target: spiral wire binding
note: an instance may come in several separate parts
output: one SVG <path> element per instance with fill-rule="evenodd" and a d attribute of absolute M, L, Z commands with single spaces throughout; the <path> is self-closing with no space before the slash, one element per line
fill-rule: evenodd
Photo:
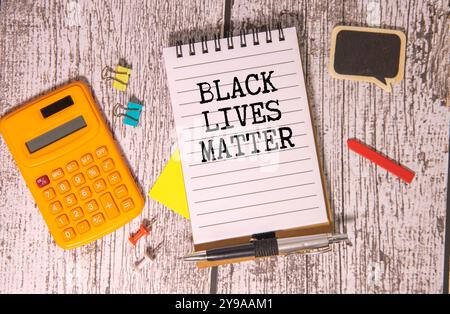
<path fill-rule="evenodd" d="M 227 36 L 227 42 L 228 48 L 229 50 L 234 49 L 234 44 L 232 35 L 232 33 L 230 37 L 230 33 L 228 33 Z"/>
<path fill-rule="evenodd" d="M 177 41 L 176 44 L 176 54 L 178 58 L 183 57 L 182 50 L 182 41 Z"/>
<path fill-rule="evenodd" d="M 273 40 L 272 35 L 272 31 L 269 25 L 265 25 L 261 27 L 261 30 L 265 32 L 265 39 L 266 43 L 272 43 Z M 213 38 L 214 44 L 214 48 L 216 52 L 222 50 L 221 43 L 221 37 L 219 33 L 215 33 Z M 201 36 L 200 41 L 203 55 L 209 52 L 208 45 L 208 41 L 207 36 Z M 245 29 L 241 29 L 239 34 L 241 47 L 247 47 L 247 33 Z M 260 43 L 258 28 L 255 27 L 251 28 L 252 33 L 253 45 L 259 45 Z M 176 56 L 179 58 L 183 57 L 183 41 L 176 41 L 175 48 L 176 46 Z M 234 41 L 232 33 L 228 33 L 223 37 L 226 37 L 227 43 L 227 47 L 229 50 L 234 49 Z M 189 51 L 189 55 L 196 55 L 195 46 L 195 38 L 191 37 L 188 43 Z M 277 27 L 280 41 L 284 41 L 285 37 L 282 26 L 282 22 L 278 22 Z M 287 11 L 281 11 L 280 16 L 286 15 L 291 16 L 298 16 L 297 14 Z"/>
<path fill-rule="evenodd" d="M 220 38 L 221 40 L 220 35 L 221 34 L 214 34 L 214 35 L 215 51 L 218 52 L 216 51 L 221 51 Z"/>
<path fill-rule="evenodd" d="M 259 38 L 257 30 L 254 29 L 256 28 L 252 28 L 253 44 L 256 45 L 254 46 L 259 45 Z"/>
<path fill-rule="evenodd" d="M 263 27 L 266 34 L 266 41 L 267 43 L 271 43 L 272 41 L 272 37 L 271 30 L 269 25 L 267 25 L 263 26 Z"/>
<path fill-rule="evenodd" d="M 207 37 L 208 36 L 203 36 L 201 37 L 202 51 L 204 53 L 208 53 Z"/>
<path fill-rule="evenodd" d="M 190 38 L 189 41 L 189 55 L 195 55 L 195 40 L 194 38 Z"/>
<path fill-rule="evenodd" d="M 240 43 L 241 47 L 245 47 L 247 46 L 246 43 L 246 33 L 245 29 L 241 29 L 240 32 Z"/>

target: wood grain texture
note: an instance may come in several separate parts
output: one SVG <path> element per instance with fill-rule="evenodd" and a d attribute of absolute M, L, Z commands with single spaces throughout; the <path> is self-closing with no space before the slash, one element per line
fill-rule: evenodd
<path fill-rule="evenodd" d="M 352 1 L 348 0 L 312 1 L 254 1 L 234 0 L 232 15 L 234 27 L 258 25 L 277 20 L 277 14 L 284 9 L 299 12 L 299 18 L 285 22 L 297 27 L 308 92 L 314 118 L 337 231 L 348 232 L 353 242 L 353 247 L 338 246 L 332 253 L 319 256 L 292 256 L 219 267 L 217 289 L 210 289 L 209 270 L 200 270 L 176 259 L 192 248 L 190 225 L 187 221 L 148 198 L 142 216 L 118 231 L 88 246 L 67 252 L 56 247 L 4 142 L 0 139 L 0 292 L 98 293 L 182 293 L 215 291 L 219 293 L 276 292 L 281 293 L 442 292 L 449 111 L 442 104 L 448 96 L 449 70 L 449 9 L 446 1 L 413 0 L 401 5 L 395 0 Z M 69 80 L 81 78 L 89 82 L 143 191 L 148 191 L 170 156 L 176 138 L 162 59 L 162 48 L 168 45 L 174 34 L 188 30 L 214 29 L 221 18 L 223 1 L 86 1 L 1 1 L 0 12 L 0 115 L 21 103 Z M 367 25 L 370 12 L 372 25 L 403 30 L 407 37 L 406 78 L 388 94 L 370 83 L 344 81 L 331 78 L 327 71 L 331 29 L 338 24 Z M 347 150 L 345 141 L 354 136 L 416 171 L 417 177 L 409 186 Z M 121 57 L 132 64 L 133 71 L 127 94 L 112 90 L 110 83 L 101 80 L 100 73 L 103 66 L 116 64 Z M 135 129 L 124 126 L 119 119 L 112 116 L 112 108 L 116 102 L 125 103 L 132 94 L 146 102 L 141 126 Z M 126 238 L 138 227 L 141 218 L 157 217 L 153 234 L 132 250 Z M 132 272 L 132 264 L 142 256 L 145 245 L 155 245 L 161 241 L 165 242 L 157 260 L 140 273 Z M 373 9 L 380 13 L 373 18 Z"/>
<path fill-rule="evenodd" d="M 402 29 L 408 37 L 405 80 L 393 87 L 393 94 L 388 94 L 370 83 L 344 81 L 331 78 L 327 70 L 331 30 L 338 24 L 367 26 L 367 1 L 341 1 L 266 1 L 258 2 L 236 1 L 233 7 L 235 26 L 252 24 L 255 16 L 263 16 L 270 22 L 273 15 L 285 9 L 299 13 L 299 19 L 290 21 L 298 30 L 307 88 L 318 133 L 318 138 L 332 204 L 334 210 L 335 230 L 348 233 L 353 242 L 353 247 L 337 246 L 333 253 L 317 256 L 292 256 L 224 267 L 219 270 L 218 293 L 253 292 L 302 293 L 335 293 L 442 292 L 446 186 L 448 146 L 448 109 L 441 105 L 448 92 L 449 45 L 448 40 L 448 8 L 444 1 L 411 1 L 406 5 L 399 5 L 397 1 L 378 1 L 378 27 Z M 346 139 L 356 137 L 414 170 L 418 175 L 411 185 L 407 185 L 349 151 L 346 146 Z"/>
<path fill-rule="evenodd" d="M 89 82 L 99 103 L 103 109 L 136 177 L 144 193 L 148 191 L 170 156 L 170 152 L 175 142 L 174 124 L 162 60 L 162 47 L 168 46 L 170 33 L 208 24 L 215 24 L 222 16 L 222 3 L 215 1 L 79 1 L 3 1 L 0 13 L 0 104 L 2 113 L 29 99 L 69 80 L 80 78 Z M 177 259 L 192 248 L 190 225 L 187 221 L 148 198 L 142 215 L 130 224 L 94 243 L 75 250 L 66 252 L 55 246 L 40 214 L 17 169 L 3 139 L 0 151 L 0 292 L 103 293 L 209 292 L 209 270 L 199 270 L 192 264 L 182 262 Z M 133 70 L 128 91 L 124 93 L 113 90 L 110 82 L 101 81 L 101 69 L 108 64 L 114 66 L 121 57 L 132 64 Z M 141 126 L 136 129 L 124 126 L 120 120 L 112 116 L 112 108 L 117 101 L 125 105 L 132 94 L 145 101 Z M 152 235 L 140 242 L 137 249 L 132 249 L 128 242 L 128 236 L 138 228 L 141 218 L 157 217 Z M 139 273 L 132 271 L 132 264 L 142 257 L 145 245 L 155 245 L 164 240 L 164 244 L 156 261 Z"/>

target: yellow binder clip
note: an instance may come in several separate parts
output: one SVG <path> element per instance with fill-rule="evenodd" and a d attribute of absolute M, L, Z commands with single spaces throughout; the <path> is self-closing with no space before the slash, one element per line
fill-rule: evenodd
<path fill-rule="evenodd" d="M 113 80 L 113 85 L 112 83 L 113 88 L 114 88 L 120 91 L 126 91 L 131 73 L 131 68 L 124 66 L 118 65 L 115 70 L 112 68 L 108 66 L 104 67 L 102 71 L 102 79 L 107 80 Z"/>

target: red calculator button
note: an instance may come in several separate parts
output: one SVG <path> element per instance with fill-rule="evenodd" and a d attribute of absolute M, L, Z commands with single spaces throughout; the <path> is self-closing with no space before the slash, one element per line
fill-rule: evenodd
<path fill-rule="evenodd" d="M 64 214 L 59 216 L 56 219 L 56 223 L 59 228 L 61 228 L 69 224 L 69 220 L 67 216 L 67 215 Z"/>
<path fill-rule="evenodd" d="M 69 241 L 75 238 L 75 232 L 73 228 L 67 228 L 69 229 L 65 229 L 62 234 L 65 241 Z"/>
<path fill-rule="evenodd" d="M 84 217 L 84 214 L 81 208 L 79 207 L 73 208 L 75 209 L 70 210 L 69 214 L 71 219 L 76 221 L 77 220 L 82 219 L 80 218 Z"/>
<path fill-rule="evenodd" d="M 85 220 L 77 224 L 77 229 L 80 234 L 82 234 L 88 232 L 90 230 L 90 226 L 87 220 Z"/>
<path fill-rule="evenodd" d="M 46 175 L 44 175 L 36 179 L 36 184 L 37 184 L 39 188 L 41 188 L 49 184 L 50 182 L 49 177 Z"/>
<path fill-rule="evenodd" d="M 54 198 L 56 196 L 55 191 L 53 188 L 50 188 L 46 190 L 43 193 L 44 197 L 46 200 L 50 200 Z"/>
<path fill-rule="evenodd" d="M 125 185 L 121 185 L 115 189 L 114 192 L 115 196 L 120 199 L 128 195 L 128 191 Z"/>
<path fill-rule="evenodd" d="M 60 168 L 53 170 L 51 173 L 51 177 L 53 180 L 57 180 L 63 177 L 64 176 L 64 172 L 63 172 L 62 168 Z"/>
<path fill-rule="evenodd" d="M 104 172 L 108 172 L 114 169 L 115 167 L 114 163 L 112 159 L 109 158 L 105 160 L 101 163 L 101 166 Z"/>
<path fill-rule="evenodd" d="M 70 173 L 71 173 L 77 170 L 78 169 L 79 169 L 78 163 L 76 161 L 73 161 L 69 162 L 66 166 L 66 170 Z"/>
<path fill-rule="evenodd" d="M 88 202 L 85 205 L 85 209 L 90 213 L 96 211 L 98 208 L 98 202 L 97 204 L 96 200 L 92 200 Z"/>
<path fill-rule="evenodd" d="M 57 202 L 54 202 L 50 204 L 50 208 L 49 208 L 51 213 L 53 214 L 57 214 L 58 213 L 62 210 L 62 206 L 60 202 L 59 201 L 55 201 Z"/>
<path fill-rule="evenodd" d="M 131 198 L 129 198 L 121 202 L 121 207 L 123 211 L 129 211 L 135 208 L 134 203 Z"/>
<path fill-rule="evenodd" d="M 98 159 L 99 157 L 99 159 L 107 155 L 108 154 L 108 150 L 107 150 L 106 146 L 103 146 L 96 149 L 96 155 Z"/>
<path fill-rule="evenodd" d="M 83 155 L 80 160 L 82 165 L 85 166 L 91 163 L 92 161 L 93 163 L 93 156 L 89 153 L 84 155 Z"/>
<path fill-rule="evenodd" d="M 100 201 L 105 212 L 109 219 L 112 219 L 117 217 L 120 213 L 110 193 L 105 193 L 100 197 Z"/>
<path fill-rule="evenodd" d="M 95 215 L 91 218 L 92 223 L 94 226 L 98 226 L 104 223 L 105 222 L 103 214 L 100 213 Z"/>

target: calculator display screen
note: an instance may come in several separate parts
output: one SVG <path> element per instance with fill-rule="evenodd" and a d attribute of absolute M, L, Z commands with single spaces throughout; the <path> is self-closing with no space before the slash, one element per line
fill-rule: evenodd
<path fill-rule="evenodd" d="M 27 148 L 30 153 L 33 153 L 61 139 L 77 131 L 86 127 L 87 125 L 83 117 L 80 116 L 63 124 L 27 142 L 26 143 Z"/>

